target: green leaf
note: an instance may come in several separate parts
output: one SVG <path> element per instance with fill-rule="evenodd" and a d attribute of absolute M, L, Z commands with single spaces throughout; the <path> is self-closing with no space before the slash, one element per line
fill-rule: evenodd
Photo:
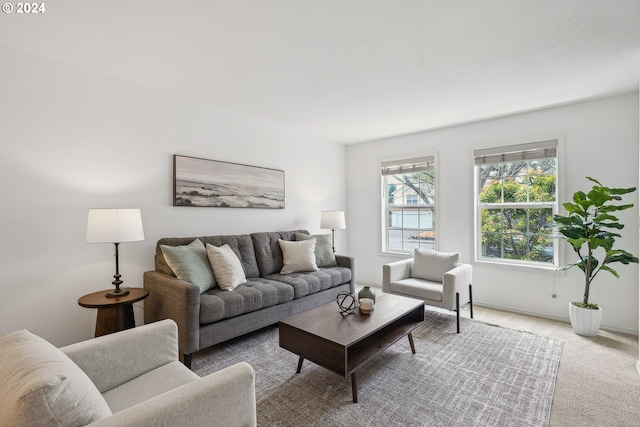
<path fill-rule="evenodd" d="M 611 188 L 610 190 L 611 194 L 623 195 L 626 194 L 636 191 L 636 187 L 632 187 L 628 188 Z"/>
<path fill-rule="evenodd" d="M 580 249 L 587 240 L 586 239 L 579 236 L 575 238 L 571 237 L 568 236 L 567 241 L 569 243 L 573 246 L 574 250 L 576 250 Z"/>
<path fill-rule="evenodd" d="M 618 218 L 612 215 L 606 214 L 607 213 L 596 216 L 594 219 L 594 222 L 599 222 L 607 220 L 618 221 Z"/>
<path fill-rule="evenodd" d="M 602 184 L 597 180 L 591 177 L 587 176 L 586 178 L 590 181 L 591 181 L 599 185 L 600 186 L 602 186 Z"/>
<path fill-rule="evenodd" d="M 607 271 L 609 272 L 617 278 L 619 278 L 620 277 L 618 273 L 614 270 L 611 268 L 604 265 L 601 268 L 601 270 Z"/>

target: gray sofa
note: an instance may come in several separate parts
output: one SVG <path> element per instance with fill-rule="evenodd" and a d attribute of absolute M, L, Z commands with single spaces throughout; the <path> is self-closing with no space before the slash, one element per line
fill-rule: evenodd
<path fill-rule="evenodd" d="M 181 246 L 191 244 L 197 237 L 179 238 L 163 238 L 156 243 L 155 270 L 144 273 L 144 287 L 151 292 L 144 302 L 144 322 L 149 323 L 169 318 L 177 322 L 179 333 L 179 346 L 185 365 L 190 367 L 192 353 L 205 348 L 276 323 L 281 320 L 294 314 L 335 300 L 338 293 L 342 291 L 355 292 L 354 261 L 352 257 L 335 255 L 337 266 L 322 268 L 316 271 L 287 274 L 280 274 L 283 264 L 283 255 L 278 240 L 296 241 L 296 233 L 309 235 L 306 230 L 263 232 L 248 234 L 198 237 L 201 241 L 219 247 L 227 243 L 240 260 L 247 280 L 232 291 L 223 290 L 216 287 L 201 293 L 199 287 L 176 277 L 164 258 L 160 245 Z"/>

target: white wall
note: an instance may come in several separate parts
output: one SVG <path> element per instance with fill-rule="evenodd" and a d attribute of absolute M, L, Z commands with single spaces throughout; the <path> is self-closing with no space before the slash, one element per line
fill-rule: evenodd
<path fill-rule="evenodd" d="M 383 158 L 438 153 L 439 249 L 443 251 L 460 251 L 464 261 L 469 262 L 473 260 L 473 171 L 472 152 L 474 148 L 522 142 L 540 137 L 564 137 L 563 155 L 561 159 L 564 197 L 570 197 L 576 190 L 590 188 L 585 176 L 592 176 L 609 186 L 638 186 L 638 136 L 639 128 L 638 93 L 569 105 L 470 124 L 355 145 L 347 147 L 349 247 L 357 262 L 357 281 L 381 284 L 382 264 L 398 259 L 380 252 L 380 162 Z M 475 263 L 474 268 L 474 298 L 478 303 L 568 320 L 568 303 L 582 297 L 582 274 L 577 268 L 564 273 L 494 268 Z M 620 280 L 604 273 L 598 277 L 592 289 L 590 300 L 604 307 L 603 327 L 638 333 L 638 265 L 615 267 L 621 276 Z M 626 226 L 619 246 L 638 255 L 638 204 L 633 209 L 620 213 L 621 222 Z"/>
<path fill-rule="evenodd" d="M 155 242 L 161 237 L 229 234 L 304 228 L 319 233 L 320 210 L 346 208 L 345 171 L 345 146 L 312 140 L 283 131 L 266 123 L 184 99 L 179 99 L 51 61 L 2 48 L 3 76 L 0 83 L 0 139 L 2 146 L 0 157 L 0 237 L 0 335 L 24 327 L 60 346 L 93 337 L 96 310 L 79 307 L 76 300 L 84 294 L 112 287 L 114 269 L 113 244 L 85 244 L 87 212 L 92 207 L 130 207 L 142 209 L 145 237 L 143 242 L 123 243 L 120 248 L 120 269 L 126 286 L 142 286 L 142 272 L 153 268 Z M 286 209 L 280 210 L 172 207 L 172 157 L 173 153 L 285 170 L 286 190 Z M 337 230 L 337 251 L 346 252 L 346 231 Z"/>

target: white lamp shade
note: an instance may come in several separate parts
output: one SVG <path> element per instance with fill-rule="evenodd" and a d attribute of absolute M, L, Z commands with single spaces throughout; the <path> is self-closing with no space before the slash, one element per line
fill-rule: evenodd
<path fill-rule="evenodd" d="M 346 229 L 345 215 L 343 211 L 322 211 L 321 216 L 321 222 L 320 229 Z"/>
<path fill-rule="evenodd" d="M 144 240 L 144 235 L 140 209 L 90 209 L 88 217 L 86 241 L 90 243 L 117 243 Z"/>

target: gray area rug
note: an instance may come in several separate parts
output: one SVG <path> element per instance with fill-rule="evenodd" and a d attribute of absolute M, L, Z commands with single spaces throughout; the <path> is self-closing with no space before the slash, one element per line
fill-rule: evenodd
<path fill-rule="evenodd" d="M 295 374 L 298 356 L 278 347 L 278 327 L 271 327 L 194 354 L 193 371 L 202 376 L 241 361 L 250 363 L 256 371 L 256 393 L 258 426 L 279 426 L 548 426 L 556 376 L 563 345 L 562 341 L 462 318 L 460 335 L 455 333 L 455 315 L 426 310 L 426 321 L 413 332 L 417 354 L 412 354 L 407 339 L 402 339 L 372 359 L 358 370 L 359 404 L 352 403 L 350 376 L 345 378 L 305 360 L 301 374 Z"/>

